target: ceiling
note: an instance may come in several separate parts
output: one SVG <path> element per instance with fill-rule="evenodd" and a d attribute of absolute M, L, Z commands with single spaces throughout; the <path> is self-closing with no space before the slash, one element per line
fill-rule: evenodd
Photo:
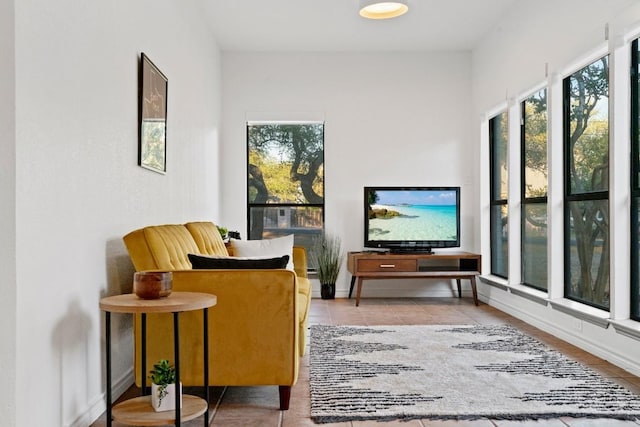
<path fill-rule="evenodd" d="M 480 39 L 499 23 L 500 19 L 517 0 L 411 0 L 408 14 L 389 20 L 367 20 L 358 15 L 358 0 L 204 0 L 206 14 L 220 48 L 224 51 L 281 52 L 342 52 L 471 50 Z"/>

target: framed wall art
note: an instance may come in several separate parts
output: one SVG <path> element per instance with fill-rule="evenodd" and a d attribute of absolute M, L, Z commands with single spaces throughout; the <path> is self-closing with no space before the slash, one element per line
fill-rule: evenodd
<path fill-rule="evenodd" d="M 166 147 L 167 101 L 168 79 L 154 64 L 145 53 L 141 53 L 139 84 L 139 133 L 138 164 L 142 167 L 162 174 L 166 173 Z"/>

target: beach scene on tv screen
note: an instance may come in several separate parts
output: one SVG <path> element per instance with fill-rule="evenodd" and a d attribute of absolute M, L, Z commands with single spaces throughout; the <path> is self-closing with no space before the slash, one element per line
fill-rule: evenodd
<path fill-rule="evenodd" d="M 369 194 L 368 208 L 369 224 L 369 240 L 388 240 L 392 241 L 411 240 L 448 240 L 455 241 L 457 231 L 456 192 L 451 190 L 408 190 L 404 191 L 392 190 L 372 190 Z"/>

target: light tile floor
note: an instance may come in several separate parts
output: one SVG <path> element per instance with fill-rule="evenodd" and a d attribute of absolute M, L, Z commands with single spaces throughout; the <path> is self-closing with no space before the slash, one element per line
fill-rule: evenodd
<path fill-rule="evenodd" d="M 640 378 L 633 375 L 605 361 L 485 304 L 476 307 L 470 298 L 399 298 L 395 299 L 362 299 L 359 307 L 355 307 L 354 299 L 312 300 L 309 324 L 358 325 L 447 324 L 510 324 L 535 337 L 568 356 L 588 366 L 640 395 Z M 565 418 L 534 421 L 509 421 L 499 420 L 449 421 L 418 420 L 382 422 L 366 421 L 325 424 L 315 424 L 310 418 L 308 352 L 302 361 L 298 383 L 293 387 L 289 411 L 278 410 L 278 387 L 244 387 L 212 388 L 211 426 L 236 427 L 296 427 L 315 426 L 338 427 L 487 427 L 526 427 L 530 426 L 545 427 L 624 427 L 639 426 L 640 422 L 599 419 L 583 419 Z M 204 422 L 201 418 L 182 425 L 190 427 L 202 426 Z M 104 414 L 90 427 L 104 427 L 106 423 Z M 138 394 L 139 390 L 133 387 L 122 398 Z"/>

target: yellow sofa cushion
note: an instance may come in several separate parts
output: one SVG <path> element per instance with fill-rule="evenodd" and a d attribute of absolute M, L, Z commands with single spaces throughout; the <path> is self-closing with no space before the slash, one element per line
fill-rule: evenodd
<path fill-rule="evenodd" d="M 306 277 L 302 277 L 298 276 L 296 279 L 297 284 L 299 317 L 299 334 L 298 341 L 299 355 L 304 356 L 306 352 L 306 344 L 307 346 L 306 336 L 308 317 L 310 309 L 311 297 L 311 281 Z"/>
<path fill-rule="evenodd" d="M 181 225 L 161 225 L 157 226 L 150 226 L 133 231 L 125 236 L 124 240 L 136 271 L 155 270 L 165 270 L 169 271 L 191 269 L 191 265 L 188 257 L 189 253 L 199 254 L 200 252 L 193 238 L 187 229 Z"/>
<path fill-rule="evenodd" d="M 185 224 L 186 228 L 192 236 L 201 254 L 216 256 L 229 256 L 229 253 L 221 236 L 215 224 L 211 222 L 190 222 Z"/>
<path fill-rule="evenodd" d="M 293 251 L 294 269 L 296 273 L 297 277 L 307 278 L 307 268 L 308 268 L 306 248 L 299 246 L 294 246 Z"/>
<path fill-rule="evenodd" d="M 297 276 L 298 282 L 298 292 L 306 296 L 310 296 L 311 294 L 311 284 L 310 280 L 306 277 Z"/>

